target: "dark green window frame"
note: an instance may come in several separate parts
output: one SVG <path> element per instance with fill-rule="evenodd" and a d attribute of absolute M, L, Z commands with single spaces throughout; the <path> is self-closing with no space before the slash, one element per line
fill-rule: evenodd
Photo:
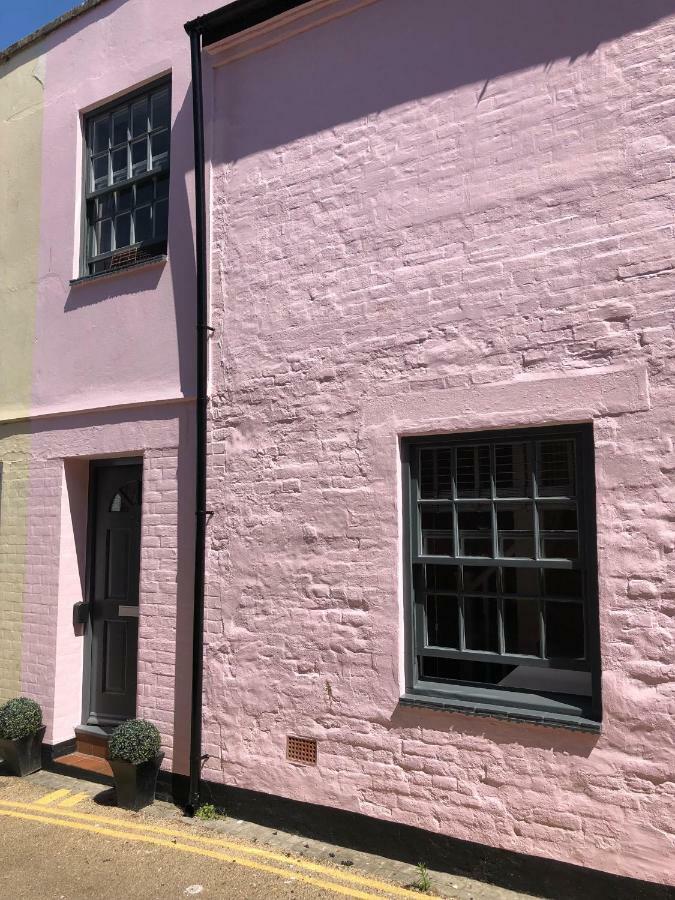
<path fill-rule="evenodd" d="M 84 198 L 81 270 L 83 276 L 97 275 L 125 268 L 166 254 L 168 230 L 171 117 L 171 80 L 163 78 L 87 114 L 84 120 Z"/>
<path fill-rule="evenodd" d="M 598 609 L 593 430 L 591 424 L 432 436 L 402 439 L 406 568 L 406 691 L 400 702 L 598 732 L 602 716 L 600 643 Z M 577 694 L 568 685 L 584 683 Z"/>

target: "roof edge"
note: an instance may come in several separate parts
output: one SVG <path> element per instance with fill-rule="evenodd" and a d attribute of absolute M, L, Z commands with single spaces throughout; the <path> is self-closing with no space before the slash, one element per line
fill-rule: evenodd
<path fill-rule="evenodd" d="M 84 0 L 82 2 L 39 28 L 0 51 L 0 64 L 3 64 L 27 47 L 35 43 L 68 22 L 91 9 L 107 1 L 105 0 Z"/>
<path fill-rule="evenodd" d="M 308 3 L 311 0 L 232 0 L 234 1 L 211 12 L 198 17 L 186 23 L 184 27 L 189 34 L 197 32 L 202 35 L 204 45 L 208 46 L 221 40 L 253 27 Z"/>

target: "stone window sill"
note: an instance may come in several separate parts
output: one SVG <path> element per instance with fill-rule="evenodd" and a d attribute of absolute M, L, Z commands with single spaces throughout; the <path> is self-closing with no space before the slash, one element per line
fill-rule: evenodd
<path fill-rule="evenodd" d="M 76 287 L 93 282 L 116 278 L 124 275 L 129 272 L 161 266 L 166 263 L 168 258 L 166 254 L 161 254 L 120 267 L 114 270 L 93 274 L 81 276 L 69 282 L 71 287 Z"/>
<path fill-rule="evenodd" d="M 489 703 L 478 703 L 449 696 L 441 697 L 409 692 L 400 697 L 399 705 L 405 707 L 415 707 L 487 717 L 513 722 L 561 728 L 598 735 L 602 729 L 601 722 L 590 718 L 551 712 L 513 708 Z"/>

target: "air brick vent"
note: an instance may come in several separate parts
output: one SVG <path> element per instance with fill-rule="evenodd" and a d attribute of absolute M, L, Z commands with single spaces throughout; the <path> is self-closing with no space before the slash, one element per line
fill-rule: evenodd
<path fill-rule="evenodd" d="M 294 737 L 296 736 L 287 736 L 287 759 L 291 762 L 303 765 L 316 766 L 317 762 L 317 742 L 313 739 Z"/>

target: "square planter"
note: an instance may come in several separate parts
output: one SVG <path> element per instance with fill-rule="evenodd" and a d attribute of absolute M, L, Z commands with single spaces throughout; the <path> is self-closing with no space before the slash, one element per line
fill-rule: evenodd
<path fill-rule="evenodd" d="M 21 777 L 28 775 L 41 769 L 42 764 L 41 755 L 43 738 L 47 727 L 43 725 L 37 732 L 24 738 L 17 740 L 0 739 L 0 757 L 12 774 Z"/>
<path fill-rule="evenodd" d="M 154 801 L 157 777 L 165 753 L 160 753 L 152 760 L 137 764 L 118 759 L 110 759 L 109 763 L 113 771 L 117 801 L 119 807 L 137 812 Z"/>

